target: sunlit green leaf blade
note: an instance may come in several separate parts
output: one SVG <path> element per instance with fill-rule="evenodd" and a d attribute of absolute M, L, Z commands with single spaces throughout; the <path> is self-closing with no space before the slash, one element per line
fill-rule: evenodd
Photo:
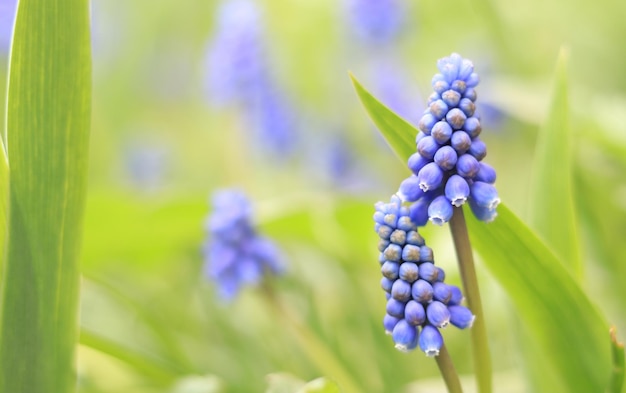
<path fill-rule="evenodd" d="M 362 103 L 371 119 L 385 137 L 386 141 L 397 155 L 406 159 L 415 152 L 415 138 L 418 132 L 414 127 L 394 113 L 378 100 L 368 91 L 363 87 L 353 75 L 350 75 L 356 91 Z"/>
<path fill-rule="evenodd" d="M 499 214 L 494 223 L 486 224 L 473 218 L 468 220 L 472 243 L 481 255 L 486 266 L 507 291 L 532 338 L 533 348 L 542 349 L 536 356 L 547 356 L 555 379 L 559 381 L 564 391 L 602 391 L 608 386 L 611 356 L 606 338 L 608 324 L 558 258 L 532 231 L 502 204 L 498 208 Z M 366 109 L 373 119 L 383 114 L 387 120 L 378 124 L 384 137 L 396 144 L 403 143 L 407 146 L 394 148 L 399 158 L 405 162 L 414 150 L 414 142 L 409 140 L 416 130 L 401 124 L 401 120 L 373 97 L 367 96 Z M 530 350 L 525 353 L 533 354 Z"/>
<path fill-rule="evenodd" d="M 4 267 L 0 329 L 0 392 L 69 392 L 75 389 L 74 355 L 77 339 L 78 321 L 77 314 L 79 283 L 78 259 L 82 232 L 82 219 L 86 187 L 91 87 L 91 69 L 88 2 L 84 0 L 20 0 L 10 64 L 7 128 L 8 155 L 11 169 L 8 257 Z"/>
<path fill-rule="evenodd" d="M 472 217 L 468 222 L 472 243 L 493 275 L 502 285 L 511 298 L 519 315 L 542 350 L 536 356 L 549 356 L 553 367 L 558 375 L 564 391 L 602 391 L 607 387 L 611 358 L 606 335 L 609 328 L 603 317 L 564 267 L 547 246 L 541 242 L 531 230 L 504 206 L 500 204 L 497 218 L 493 223 L 485 224 Z"/>
<path fill-rule="evenodd" d="M 572 189 L 571 140 L 571 129 L 569 119 L 569 114 L 567 80 L 567 58 L 566 53 L 563 49 L 560 54 L 556 69 L 552 101 L 548 116 L 539 132 L 534 158 L 533 183 L 531 199 L 531 225 L 567 266 L 579 279 L 582 275 L 582 266 L 575 214 Z"/>

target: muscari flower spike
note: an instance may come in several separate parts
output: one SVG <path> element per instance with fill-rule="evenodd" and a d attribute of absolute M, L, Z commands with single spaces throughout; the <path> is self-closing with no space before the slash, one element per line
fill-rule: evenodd
<path fill-rule="evenodd" d="M 212 200 L 213 211 L 207 221 L 206 226 L 209 238 L 204 247 L 205 265 L 205 272 L 210 279 L 214 280 L 218 287 L 219 295 L 226 300 L 232 300 L 243 286 L 258 284 L 263 278 L 266 273 L 280 274 L 283 269 L 278 250 L 272 241 L 257 234 L 251 220 L 252 207 L 249 201 L 242 192 L 234 190 L 223 190 L 214 193 Z"/>
<path fill-rule="evenodd" d="M 346 10 L 350 27 L 354 30 L 355 34 L 365 42 L 371 44 L 385 44 L 394 40 L 399 34 L 405 18 L 405 0 L 346 0 Z"/>
<path fill-rule="evenodd" d="M 458 287 L 444 283 L 445 273 L 441 268 L 434 265 L 434 258 L 432 249 L 425 245 L 425 241 L 419 233 L 416 223 L 411 220 L 411 209 L 403 204 L 399 196 L 393 195 L 389 203 L 379 202 L 375 205 L 376 211 L 374 215 L 375 229 L 380 238 L 378 248 L 380 252 L 379 259 L 382 274 L 381 285 L 387 296 L 386 314 L 382 320 L 386 333 L 391 335 L 398 350 L 407 352 L 419 347 L 428 357 L 437 356 L 444 340 L 439 330 L 451 324 L 461 329 L 471 327 L 474 317 L 469 309 L 460 304 L 463 299 L 461 291 Z"/>
<path fill-rule="evenodd" d="M 486 155 L 486 145 L 479 137 L 482 130 L 475 103 L 477 96 L 475 88 L 479 82 L 479 77 L 474 71 L 473 63 L 454 52 L 451 56 L 440 59 L 437 64 L 439 71 L 432 79 L 433 92 L 428 101 L 428 106 L 418 124 L 420 131 L 416 137 L 417 152 L 408 159 L 408 166 L 414 174 L 402 182 L 399 189 L 399 194 L 404 201 L 413 202 L 411 217 L 418 226 L 425 226 L 428 220 L 441 226 L 452 218 L 453 206 L 458 207 L 468 202 L 473 213 L 479 220 L 490 222 L 497 216 L 496 208 L 500 201 L 495 187 L 496 173 L 492 167 L 482 161 Z"/>

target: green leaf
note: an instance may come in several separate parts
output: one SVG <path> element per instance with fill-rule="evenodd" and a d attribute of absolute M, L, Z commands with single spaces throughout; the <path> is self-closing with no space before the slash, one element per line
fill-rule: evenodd
<path fill-rule="evenodd" d="M 533 349 L 524 352 L 537 357 L 546 357 L 550 360 L 544 363 L 552 368 L 544 372 L 552 372 L 555 380 L 559 381 L 562 391 L 603 391 L 609 383 L 610 358 L 609 347 L 606 341 L 607 324 L 602 316 L 558 258 L 539 238 L 504 205 L 500 204 L 498 208 L 499 215 L 493 223 L 487 224 L 477 221 L 471 213 L 468 222 L 472 242 L 493 275 L 505 289 L 515 305 L 519 315 L 532 338 Z M 373 96 L 367 96 L 366 108 L 372 119 L 383 113 L 387 121 L 379 123 L 381 134 L 398 145 L 403 140 L 405 144 L 394 149 L 404 163 L 413 151 L 413 143 L 407 141 L 414 131 L 400 123 L 400 119 L 381 104 Z"/>
<path fill-rule="evenodd" d="M 562 49 L 560 53 L 556 69 L 552 101 L 547 120 L 540 129 L 534 159 L 533 182 L 531 198 L 531 218 L 530 223 L 540 236 L 554 251 L 579 280 L 582 276 L 582 262 L 575 213 L 572 189 L 571 138 L 571 130 L 569 118 L 567 71 L 567 56 L 566 51 Z"/>
<path fill-rule="evenodd" d="M 6 258 L 7 253 L 8 231 L 9 209 L 9 190 L 10 180 L 8 162 L 5 148 L 3 140 L 0 137 L 0 267 L 2 267 Z M 3 275 L 2 269 L 0 269 L 0 283 Z"/>
<path fill-rule="evenodd" d="M 0 316 L 0 392 L 72 392 L 75 388 L 74 355 L 78 331 L 79 255 L 87 175 L 88 143 L 90 121 L 91 75 L 89 5 L 87 0 L 20 0 L 15 27 L 10 68 L 7 119 L 7 146 L 11 171 L 8 255 L 4 267 L 2 287 L 2 310 Z"/>
<path fill-rule="evenodd" d="M 392 111 L 379 101 L 357 81 L 354 75 L 350 74 L 354 87 L 362 103 L 371 119 L 384 136 L 387 142 L 394 152 L 400 157 L 406 158 L 404 163 L 406 166 L 406 160 L 416 151 L 415 144 L 415 137 L 419 131 Z"/>
<path fill-rule="evenodd" d="M 324 377 L 318 378 L 307 383 L 287 373 L 274 373 L 268 375 L 267 378 L 269 386 L 265 393 L 341 393 L 341 391 L 336 383 Z"/>
<path fill-rule="evenodd" d="M 548 356 L 564 391 L 603 391 L 607 385 L 610 367 L 610 355 L 606 335 L 608 325 L 601 314 L 557 258 L 539 238 L 505 206 L 499 205 L 497 218 L 493 223 L 485 224 L 473 218 L 468 219 L 471 241 L 494 277 L 503 285 L 516 307 L 516 311 L 528 329 L 539 349 L 533 356 Z"/>

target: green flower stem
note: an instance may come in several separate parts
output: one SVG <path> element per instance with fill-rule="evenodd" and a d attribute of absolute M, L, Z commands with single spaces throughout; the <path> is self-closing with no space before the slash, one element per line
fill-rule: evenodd
<path fill-rule="evenodd" d="M 450 227 L 455 247 L 460 272 L 464 288 L 464 293 L 468 303 L 469 308 L 476 317 L 471 332 L 471 336 L 473 348 L 473 357 L 477 384 L 479 393 L 492 393 L 492 368 L 487 335 L 484 317 L 472 252 L 466 223 L 463 212 L 462 207 L 455 207 L 453 216 L 450 222 Z"/>
<path fill-rule="evenodd" d="M 283 304 L 270 286 L 266 284 L 262 288 L 263 294 L 270 308 L 275 312 L 276 316 L 284 321 L 284 326 L 288 326 L 305 352 L 313 362 L 324 374 L 338 383 L 343 393 L 359 393 L 363 391 L 353 379 L 350 374 L 334 356 L 323 341 L 322 341 L 304 324 L 299 319 L 288 307 Z"/>
<path fill-rule="evenodd" d="M 448 390 L 449 393 L 461 393 L 463 392 L 461 384 L 457 373 L 455 369 L 454 365 L 445 345 L 443 345 L 440 350 L 439 355 L 435 357 L 438 366 Z"/>

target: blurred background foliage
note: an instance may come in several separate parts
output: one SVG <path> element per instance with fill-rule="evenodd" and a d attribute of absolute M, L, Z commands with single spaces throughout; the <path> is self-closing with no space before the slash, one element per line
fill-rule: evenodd
<path fill-rule="evenodd" d="M 255 202 L 260 231 L 279 242 L 288 268 L 285 276 L 273 281 L 279 296 L 295 318 L 309 328 L 366 392 L 443 391 L 435 363 L 418 351 L 407 355 L 396 351 L 381 326 L 385 300 L 379 287 L 376 240 L 371 217 L 375 200 L 387 200 L 407 173 L 368 120 L 352 88 L 346 71 L 351 70 L 376 96 L 414 124 L 418 120 L 428 95 L 436 60 L 454 51 L 473 61 L 482 79 L 478 89 L 484 139 L 489 148 L 487 161 L 498 170 L 498 190 L 504 203 L 527 220 L 536 132 L 546 117 L 555 62 L 561 45 L 569 47 L 570 117 L 574 143 L 574 199 L 584 254 L 584 289 L 625 337 L 626 223 L 626 56 L 619 49 L 626 34 L 626 3 L 612 0 L 601 3 L 557 0 L 516 3 L 501 1 L 395 1 L 402 11 L 394 24 L 398 30 L 384 39 L 367 38 L 357 29 L 355 9 L 345 0 L 258 0 L 263 59 L 289 116 L 288 139 L 272 149 L 242 106 L 217 104 L 207 82 L 211 72 L 207 59 L 218 34 L 221 1 L 96 0 L 92 1 L 93 79 L 93 109 L 90 174 L 82 259 L 83 274 L 81 321 L 84 332 L 78 352 L 79 392 L 232 392 L 281 391 L 280 383 L 301 388 L 302 382 L 325 375 L 285 321 L 277 318 L 255 290 L 247 290 L 232 303 L 223 303 L 203 273 L 204 223 L 209 212 L 208 197 L 213 190 L 233 186 L 244 189 Z M 518 354 L 526 343 L 515 312 L 499 285 L 478 265 L 495 372 L 496 392 L 529 391 Z M 448 229 L 428 226 L 422 232 L 452 284 L 460 285 Z M 468 332 L 448 328 L 443 335 L 460 374 L 471 375 Z M 13 1 L 1 0 L 1 70 L 6 75 Z M 269 129 L 281 128 L 286 118 L 273 119 Z"/>

